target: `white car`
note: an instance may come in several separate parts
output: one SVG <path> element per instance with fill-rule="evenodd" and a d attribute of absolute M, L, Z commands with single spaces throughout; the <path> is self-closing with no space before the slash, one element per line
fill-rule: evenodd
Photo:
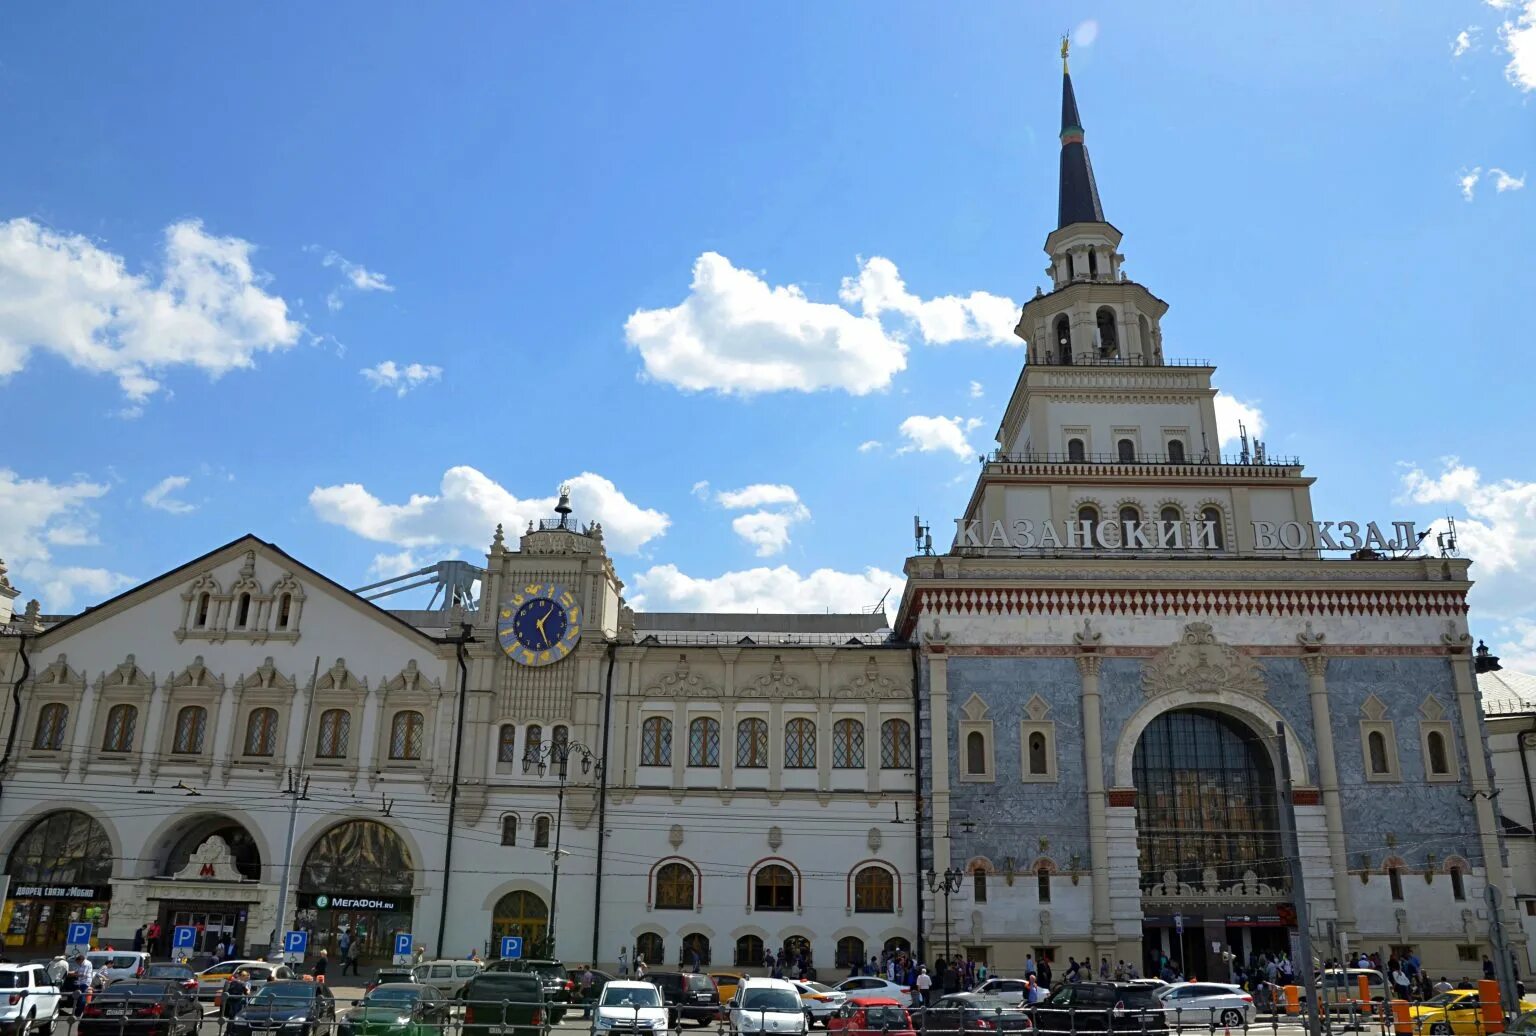
<path fill-rule="evenodd" d="M 1205 982 L 1182 982 L 1165 986 L 1154 993 L 1163 1006 L 1170 1027 L 1178 1028 L 1245 1027 L 1252 1022 L 1254 1007 L 1252 996 L 1236 985 Z"/>
<path fill-rule="evenodd" d="M 61 996 L 59 988 L 50 977 L 46 966 L 38 964 L 0 964 L 0 1028 L 17 1036 L 26 1036 L 33 1032 L 46 1036 L 53 1032 L 55 1024 L 60 1020 Z"/>
<path fill-rule="evenodd" d="M 592 1033 L 597 1034 L 617 1031 L 666 1033 L 669 1027 L 669 1014 L 657 986 L 647 981 L 612 980 L 605 985 L 592 1013 Z"/>
<path fill-rule="evenodd" d="M 800 996 L 804 1008 L 813 1023 L 820 1022 L 824 1027 L 832 1014 L 845 1002 L 847 994 L 819 982 L 793 981 L 790 983 L 795 987 Z"/>
<path fill-rule="evenodd" d="M 1027 994 L 1027 981 L 1022 979 L 1000 978 L 990 978 L 973 989 L 972 993 L 978 996 L 994 997 L 1014 1005 L 1019 1005 L 1025 1001 Z"/>
<path fill-rule="evenodd" d="M 791 1034 L 795 1036 L 805 1036 L 809 1032 L 810 1022 L 795 985 L 788 980 L 765 978 L 748 978 L 740 983 L 730 1005 L 728 1016 L 728 1028 L 732 1036 L 744 1034 Z"/>
<path fill-rule="evenodd" d="M 150 955 L 142 951 L 127 951 L 101 950 L 88 952 L 86 956 L 98 975 L 102 975 L 106 982 L 143 977 Z"/>
<path fill-rule="evenodd" d="M 912 991 L 909 987 L 878 977 L 866 976 L 848 978 L 833 988 L 848 997 L 857 996 L 888 996 L 901 1004 L 917 1006 Z"/>

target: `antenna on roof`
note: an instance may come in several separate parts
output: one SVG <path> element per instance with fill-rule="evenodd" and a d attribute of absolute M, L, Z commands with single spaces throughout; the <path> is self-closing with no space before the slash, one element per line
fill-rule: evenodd
<path fill-rule="evenodd" d="M 1447 515 L 1446 521 L 1448 528 L 1437 535 L 1437 543 L 1442 557 L 1458 557 L 1457 535 L 1453 516 Z"/>
<path fill-rule="evenodd" d="M 914 532 L 915 548 L 914 553 L 929 555 L 933 553 L 931 532 L 929 524 L 922 522 L 920 516 L 914 515 Z"/>
<path fill-rule="evenodd" d="M 1250 454 L 1248 434 L 1244 423 L 1240 421 L 1239 426 L 1241 447 L 1240 462 L 1245 465 L 1250 464 Z"/>
<path fill-rule="evenodd" d="M 888 587 L 888 589 L 879 601 L 871 610 L 871 614 L 883 613 L 883 606 L 891 591 Z"/>

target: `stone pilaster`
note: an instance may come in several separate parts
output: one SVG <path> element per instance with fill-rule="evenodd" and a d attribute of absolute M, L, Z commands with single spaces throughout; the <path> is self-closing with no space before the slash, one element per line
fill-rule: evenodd
<path fill-rule="evenodd" d="M 1333 873 L 1332 882 L 1339 928 L 1346 934 L 1351 945 L 1358 945 L 1358 933 L 1349 879 L 1337 766 L 1325 676 L 1329 660 L 1323 652 L 1324 634 L 1313 634 L 1309 627 L 1296 637 L 1305 652 L 1301 660 L 1308 676 L 1312 723 L 1317 755 L 1318 783 L 1322 801 L 1328 854 Z"/>
<path fill-rule="evenodd" d="M 1092 935 L 1095 958 L 1113 956 L 1117 949 L 1110 903 L 1109 847 L 1107 829 L 1107 802 L 1104 779 L 1102 735 L 1102 703 L 1099 685 L 1102 658 L 1098 653 L 1101 636 L 1085 622 L 1083 632 L 1073 635 L 1079 652 L 1075 658 L 1081 681 L 1081 703 L 1090 849 L 1092 909 Z"/>
<path fill-rule="evenodd" d="M 1480 841 L 1485 863 L 1486 880 L 1501 889 L 1509 903 L 1513 903 L 1512 888 L 1504 869 L 1492 799 L 1493 790 L 1485 754 L 1476 686 L 1473 679 L 1471 653 L 1472 637 L 1454 629 L 1441 637 L 1448 653 L 1456 695 L 1464 749 L 1467 757 L 1469 785 L 1476 816 Z"/>

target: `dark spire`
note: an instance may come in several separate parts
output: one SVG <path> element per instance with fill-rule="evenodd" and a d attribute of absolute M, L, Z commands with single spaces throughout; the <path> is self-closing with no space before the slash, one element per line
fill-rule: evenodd
<path fill-rule="evenodd" d="M 1084 134 L 1067 63 L 1068 39 L 1062 40 L 1063 82 L 1060 173 L 1059 182 L 1058 229 L 1074 223 L 1087 222 L 1105 222 L 1088 153 L 1084 141 Z"/>

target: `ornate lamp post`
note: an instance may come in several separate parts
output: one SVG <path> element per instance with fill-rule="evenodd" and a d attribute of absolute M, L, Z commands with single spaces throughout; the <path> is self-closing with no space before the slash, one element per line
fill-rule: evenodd
<path fill-rule="evenodd" d="M 570 759 L 573 754 L 579 759 L 582 773 L 601 772 L 603 761 L 583 743 L 560 738 L 525 753 L 523 760 L 523 769 L 525 773 L 536 769 L 541 778 L 553 767 L 559 779 L 554 847 L 552 851 L 552 876 L 548 931 L 549 953 L 555 955 L 557 909 L 564 795 L 568 780 Z"/>
<path fill-rule="evenodd" d="M 964 876 L 963 872 L 954 868 L 949 868 L 941 875 L 930 869 L 926 877 L 928 888 L 933 894 L 942 894 L 944 899 L 945 933 L 944 945 L 946 962 L 951 957 L 950 933 L 951 929 L 950 914 L 950 896 L 961 889 Z"/>

